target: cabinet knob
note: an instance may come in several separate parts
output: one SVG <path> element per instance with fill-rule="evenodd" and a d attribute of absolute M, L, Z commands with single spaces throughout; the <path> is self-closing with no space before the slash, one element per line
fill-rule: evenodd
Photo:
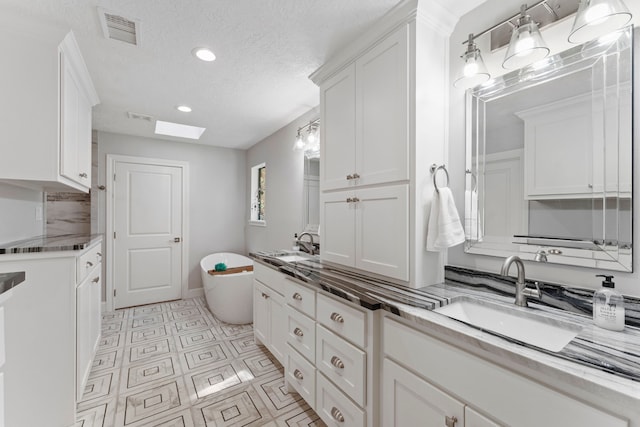
<path fill-rule="evenodd" d="M 451 417 L 447 416 L 445 416 L 445 423 L 446 427 L 455 427 L 456 424 L 458 420 L 456 416 Z"/>
<path fill-rule="evenodd" d="M 181 238 L 179 237 L 175 237 L 173 241 L 176 243 L 177 243 L 181 242 Z"/>
<path fill-rule="evenodd" d="M 94 277 L 96 278 L 92 279 L 93 284 L 94 283 L 98 283 L 100 279 L 99 277 Z"/>
<path fill-rule="evenodd" d="M 293 332 L 294 332 L 295 335 L 299 337 L 303 337 L 304 335 L 303 331 L 300 328 L 296 327 Z"/>
<path fill-rule="evenodd" d="M 346 420 L 345 419 L 343 415 L 339 409 L 335 407 L 332 407 L 331 412 L 331 416 L 337 421 L 341 423 L 342 423 Z"/>
<path fill-rule="evenodd" d="M 352 198 L 348 198 L 347 197 L 346 202 L 349 203 L 353 202 L 353 199 Z"/>
<path fill-rule="evenodd" d="M 346 176 L 347 181 L 348 180 L 350 180 L 354 179 L 354 176 L 350 174 Z"/>
<path fill-rule="evenodd" d="M 299 380 L 303 380 L 304 378 L 302 372 L 297 369 L 295 369 L 293 374 L 295 378 Z"/>
<path fill-rule="evenodd" d="M 98 252 L 97 251 L 96 256 L 97 256 L 100 261 L 102 257 L 102 253 Z"/>
<path fill-rule="evenodd" d="M 353 179 L 359 179 L 360 177 L 361 176 L 357 173 L 354 173 L 352 176 Z"/>
<path fill-rule="evenodd" d="M 302 301 L 302 297 L 299 293 L 295 292 L 297 293 L 294 293 L 292 297 L 293 299 L 298 301 Z"/>
<path fill-rule="evenodd" d="M 79 174 L 80 179 L 81 178 L 86 178 L 88 177 L 87 173 L 83 173 L 85 172 Z"/>
<path fill-rule="evenodd" d="M 355 203 L 355 202 L 359 202 L 360 201 L 359 198 L 355 197 L 351 200 Z"/>
<path fill-rule="evenodd" d="M 264 293 L 262 293 L 262 297 L 266 299 L 270 298 L 268 297 L 270 296 Z"/>
<path fill-rule="evenodd" d="M 340 358 L 336 356 L 332 356 L 331 360 L 330 360 L 332 365 L 337 368 L 342 369 L 344 369 L 345 366 L 343 362 Z"/>
<path fill-rule="evenodd" d="M 344 323 L 344 319 L 340 314 L 333 312 L 330 317 L 330 319 L 338 323 Z"/>
<path fill-rule="evenodd" d="M 93 266 L 93 263 L 89 261 L 86 261 L 86 267 L 89 268 Z"/>

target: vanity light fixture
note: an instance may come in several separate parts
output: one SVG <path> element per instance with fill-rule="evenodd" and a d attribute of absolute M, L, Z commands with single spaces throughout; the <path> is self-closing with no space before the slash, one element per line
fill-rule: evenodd
<path fill-rule="evenodd" d="M 192 54 L 199 59 L 206 62 L 211 62 L 215 60 L 216 58 L 215 54 L 209 49 L 204 47 L 197 47 L 192 50 Z"/>
<path fill-rule="evenodd" d="M 179 111 L 187 113 L 192 111 L 191 107 L 184 105 L 179 105 L 175 108 Z"/>
<path fill-rule="evenodd" d="M 316 119 L 311 121 L 307 124 L 298 128 L 295 142 L 293 148 L 295 150 L 303 150 L 306 157 L 310 159 L 313 158 L 319 158 L 320 154 L 319 131 L 320 119 Z"/>
<path fill-rule="evenodd" d="M 516 26 L 513 30 L 508 49 L 502 66 L 506 69 L 517 69 L 541 60 L 548 56 L 550 51 L 543 40 L 538 28 L 538 24 L 532 20 L 529 14 L 527 14 L 527 6 L 523 3 Z"/>
<path fill-rule="evenodd" d="M 578 9 L 572 29 L 568 37 L 568 42 L 579 44 L 592 40 L 625 27 L 632 20 L 632 14 L 622 0 L 581 0 Z"/>
<path fill-rule="evenodd" d="M 454 82 L 454 87 L 465 88 L 474 87 L 483 83 L 490 79 L 490 75 L 483 61 L 480 50 L 475 43 L 473 34 L 469 34 L 466 51 L 461 57 L 464 61 L 464 65 L 462 69 Z"/>

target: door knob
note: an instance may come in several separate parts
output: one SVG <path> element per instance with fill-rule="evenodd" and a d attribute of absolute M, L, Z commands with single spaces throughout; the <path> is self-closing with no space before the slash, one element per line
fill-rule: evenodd
<path fill-rule="evenodd" d="M 175 237 L 174 240 L 175 243 L 177 243 L 181 242 L 181 238 L 179 237 Z"/>

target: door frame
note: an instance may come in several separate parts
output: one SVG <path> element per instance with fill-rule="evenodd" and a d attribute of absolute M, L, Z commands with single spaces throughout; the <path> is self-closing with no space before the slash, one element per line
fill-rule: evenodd
<path fill-rule="evenodd" d="M 124 155 L 106 154 L 106 177 L 105 182 L 109 183 L 106 189 L 106 231 L 105 235 L 106 247 L 106 311 L 114 311 L 114 301 L 113 297 L 114 287 L 113 279 L 114 275 L 114 242 L 115 214 L 114 191 L 115 187 L 113 179 L 117 163 L 134 163 L 146 165 L 176 167 L 182 170 L 182 237 L 181 294 L 182 298 L 189 295 L 188 283 L 189 267 L 189 223 L 188 219 L 189 207 L 189 163 L 185 161 L 180 161 L 152 158 Z"/>

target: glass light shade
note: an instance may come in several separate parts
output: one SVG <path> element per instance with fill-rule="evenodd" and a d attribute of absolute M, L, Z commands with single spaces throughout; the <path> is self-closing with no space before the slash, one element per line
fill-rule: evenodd
<path fill-rule="evenodd" d="M 299 130 L 293 147 L 294 150 L 303 150 L 305 147 L 305 143 Z"/>
<path fill-rule="evenodd" d="M 622 28 L 631 21 L 632 15 L 622 0 L 581 0 L 572 29 L 568 38 L 568 42 L 579 44 L 589 41 Z"/>
<path fill-rule="evenodd" d="M 536 23 L 532 21 L 529 16 L 525 16 L 519 19 L 519 25 L 513 30 L 509 46 L 503 64 L 503 68 L 508 69 L 517 69 L 539 61 L 548 56 L 550 51 L 543 40 Z"/>
<path fill-rule="evenodd" d="M 464 61 L 464 65 L 458 74 L 453 85 L 458 88 L 471 88 L 486 82 L 490 79 L 490 75 L 484 63 L 479 49 L 472 44 L 463 56 Z"/>

